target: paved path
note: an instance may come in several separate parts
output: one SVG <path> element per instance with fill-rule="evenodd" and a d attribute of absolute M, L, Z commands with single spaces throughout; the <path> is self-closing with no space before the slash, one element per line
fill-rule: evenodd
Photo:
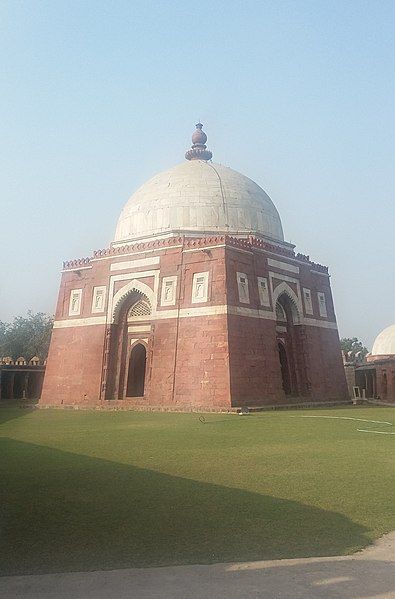
<path fill-rule="evenodd" d="M 374 545 L 353 556 L 297 559 L 241 563 L 137 569 L 11 577 L 0 578 L 0 597 L 6 599 L 178 599 L 316 599 L 333 599 L 395 599 L 395 531 L 383 538 Z"/>

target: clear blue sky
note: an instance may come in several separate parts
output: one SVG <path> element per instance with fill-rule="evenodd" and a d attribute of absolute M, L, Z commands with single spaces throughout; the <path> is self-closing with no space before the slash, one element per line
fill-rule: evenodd
<path fill-rule="evenodd" d="M 1 214 L 0 320 L 7 320 L 28 310 L 54 312 L 62 260 L 85 256 L 111 242 L 120 209 L 137 186 L 156 172 L 181 162 L 197 118 L 203 121 L 215 159 L 255 179 L 269 194 L 280 211 L 286 238 L 314 260 L 329 265 L 341 336 L 359 336 L 369 347 L 378 331 L 395 321 L 394 166 L 395 100 L 395 3 L 391 1 L 204 1 L 197 2 L 173 1 L 3 1 L 0 6 Z"/>

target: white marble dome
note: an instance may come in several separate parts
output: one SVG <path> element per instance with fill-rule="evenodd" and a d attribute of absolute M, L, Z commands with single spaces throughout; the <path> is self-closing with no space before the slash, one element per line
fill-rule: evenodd
<path fill-rule="evenodd" d="M 395 355 L 395 324 L 393 324 L 384 329 L 376 338 L 373 345 L 371 356 L 382 356 Z"/>
<path fill-rule="evenodd" d="M 262 188 L 245 176 L 227 167 L 205 160 L 194 158 L 186 161 L 156 175 L 143 185 L 133 194 L 124 207 L 119 218 L 114 241 L 115 245 L 136 241 L 182 234 L 194 236 L 205 234 L 228 234 L 242 236 L 253 234 L 279 242 L 284 242 L 282 226 L 279 214 L 271 199 Z M 202 144 L 194 144 L 202 148 L 189 150 L 189 155 L 194 152 L 209 153 Z"/>

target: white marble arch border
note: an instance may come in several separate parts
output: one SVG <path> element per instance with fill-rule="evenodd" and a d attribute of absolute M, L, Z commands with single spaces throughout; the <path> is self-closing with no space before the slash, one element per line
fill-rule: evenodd
<path fill-rule="evenodd" d="M 150 302 L 152 313 L 155 313 L 156 309 L 156 289 L 152 290 L 147 284 L 136 278 L 132 278 L 131 280 L 118 290 L 109 302 L 108 315 L 108 320 L 112 325 L 116 320 L 117 314 L 123 300 L 134 291 L 147 297 L 148 301 Z M 147 319 L 147 317 L 143 317 L 143 321 Z"/>
<path fill-rule="evenodd" d="M 303 317 L 303 310 L 300 299 L 294 291 L 288 284 L 287 282 L 283 281 L 273 290 L 273 285 L 272 287 L 272 295 L 273 305 L 275 309 L 277 301 L 280 296 L 284 294 L 289 298 L 294 308 L 292 311 L 293 324 L 301 324 Z"/>

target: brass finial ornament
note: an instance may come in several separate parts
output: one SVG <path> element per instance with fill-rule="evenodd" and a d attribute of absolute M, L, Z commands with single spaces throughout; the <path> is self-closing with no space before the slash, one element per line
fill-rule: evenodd
<path fill-rule="evenodd" d="M 206 144 L 207 140 L 207 136 L 202 129 L 204 127 L 200 122 L 196 124 L 196 129 L 192 136 L 192 147 L 186 152 L 185 157 L 188 160 L 204 160 L 206 161 L 212 159 L 212 152 L 208 150 Z"/>

